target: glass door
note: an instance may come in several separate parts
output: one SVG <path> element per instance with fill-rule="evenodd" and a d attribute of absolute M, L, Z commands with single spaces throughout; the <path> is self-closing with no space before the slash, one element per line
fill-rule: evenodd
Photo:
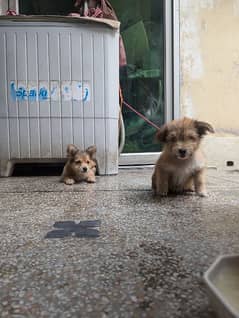
<path fill-rule="evenodd" d="M 126 1 L 110 0 L 121 23 L 121 33 L 126 52 L 127 61 L 127 65 L 120 68 L 120 78 L 121 88 L 125 101 L 134 107 L 139 112 L 159 126 L 164 122 L 164 12 L 163 1 L 155 0 L 130 0 Z M 123 108 L 126 137 L 123 152 L 128 153 L 152 152 L 159 151 L 159 146 L 153 142 L 155 129 L 147 123 L 141 118 L 125 106 Z"/>
<path fill-rule="evenodd" d="M 172 6 L 173 1 L 155 0 L 130 0 L 126 1 L 110 0 L 111 3 L 121 23 L 121 35 L 124 43 L 127 59 L 127 65 L 120 68 L 120 83 L 124 100 L 156 125 L 160 126 L 167 120 L 172 119 L 172 98 L 170 94 L 172 88 L 171 75 L 172 65 L 171 55 Z M 125 129 L 125 143 L 120 160 L 120 164 L 150 164 L 154 163 L 161 149 L 155 138 L 156 129 L 149 124 L 127 107 L 123 105 L 123 114 Z M 168 58 L 168 65 L 165 59 Z"/>

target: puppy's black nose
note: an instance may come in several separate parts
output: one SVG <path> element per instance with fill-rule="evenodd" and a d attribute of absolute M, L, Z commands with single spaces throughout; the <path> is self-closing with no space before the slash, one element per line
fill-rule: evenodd
<path fill-rule="evenodd" d="M 185 157 L 186 153 L 186 150 L 181 148 L 178 150 L 178 151 L 181 157 Z"/>
<path fill-rule="evenodd" d="M 87 167 L 83 167 L 83 172 L 87 172 Z"/>

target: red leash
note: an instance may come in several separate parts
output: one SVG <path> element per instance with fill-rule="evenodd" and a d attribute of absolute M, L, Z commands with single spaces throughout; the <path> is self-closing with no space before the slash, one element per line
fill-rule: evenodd
<path fill-rule="evenodd" d="M 161 128 L 156 125 L 156 124 L 151 121 L 141 113 L 139 112 L 133 107 L 126 102 L 124 101 L 122 93 L 122 92 L 121 88 L 119 93 L 120 95 L 120 99 L 121 111 L 122 109 L 122 105 L 124 105 L 128 107 L 129 109 L 135 113 L 146 122 L 153 127 L 158 130 Z"/>

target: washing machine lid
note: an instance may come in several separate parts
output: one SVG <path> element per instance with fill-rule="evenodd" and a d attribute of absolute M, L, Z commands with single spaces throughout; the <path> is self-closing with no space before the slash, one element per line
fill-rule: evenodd
<path fill-rule="evenodd" d="M 29 16 L 23 15 L 12 16 L 8 15 L 9 16 L 0 16 L 0 21 L 4 21 L 3 20 L 7 21 L 20 22 L 20 21 L 25 22 L 54 22 L 75 23 L 80 23 L 84 24 L 88 23 L 93 24 L 99 24 L 107 26 L 111 28 L 111 29 L 115 29 L 118 30 L 120 26 L 120 22 L 118 21 L 108 19 L 89 17 L 74 17 L 70 16 L 50 15 L 33 15 Z"/>

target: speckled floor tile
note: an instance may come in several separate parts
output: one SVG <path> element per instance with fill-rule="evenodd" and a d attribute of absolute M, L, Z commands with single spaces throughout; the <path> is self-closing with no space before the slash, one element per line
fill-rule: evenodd
<path fill-rule="evenodd" d="M 193 195 L 175 196 L 164 198 L 153 198 L 150 188 L 152 169 L 139 169 L 137 170 L 120 170 L 119 176 L 98 177 L 96 184 L 79 184 L 69 187 L 59 182 L 59 177 L 17 177 L 0 179 L 0 256 L 0 307 L 1 317 L 74 317 L 95 318 L 102 317 L 191 318 L 211 318 L 215 317 L 207 296 L 202 279 L 202 274 L 220 253 L 239 253 L 238 225 L 239 221 L 239 182 L 238 173 L 221 172 L 214 170 L 208 170 L 208 183 L 209 197 L 199 198 Z M 46 234 L 52 230 L 55 222 L 64 221 L 80 222 L 85 220 L 100 220 L 99 237 L 78 237 L 74 235 L 49 239 L 45 238 Z"/>

